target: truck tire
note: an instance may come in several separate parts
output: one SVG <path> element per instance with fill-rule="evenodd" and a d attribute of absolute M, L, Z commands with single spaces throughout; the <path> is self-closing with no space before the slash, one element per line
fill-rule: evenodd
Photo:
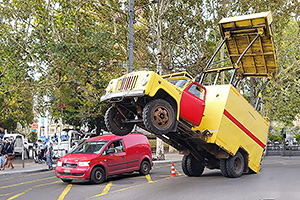
<path fill-rule="evenodd" d="M 223 176 L 228 177 L 229 177 L 228 174 L 226 165 L 227 159 L 220 159 L 220 169 L 223 175 Z"/>
<path fill-rule="evenodd" d="M 135 124 L 131 123 L 126 124 L 121 121 L 125 118 L 119 113 L 119 112 L 116 107 L 111 106 L 107 111 L 106 111 L 104 120 L 105 122 L 105 124 L 108 130 L 109 131 L 116 135 L 121 136 L 127 135 L 127 134 L 131 132 Z"/>
<path fill-rule="evenodd" d="M 106 175 L 105 170 L 101 167 L 94 167 L 91 173 L 90 178 L 91 182 L 99 184 L 100 183 L 104 182 L 106 179 Z"/>
<path fill-rule="evenodd" d="M 155 134 L 160 135 L 170 132 L 173 128 L 175 124 L 176 120 L 175 114 L 173 109 L 171 105 L 166 101 L 162 99 L 155 99 L 146 104 L 146 105 L 143 110 L 143 121 L 146 128 L 151 132 Z"/>
<path fill-rule="evenodd" d="M 150 170 L 151 170 L 151 166 L 149 162 L 147 160 L 143 160 L 145 161 L 142 161 L 139 172 L 141 176 L 142 175 L 146 175 L 149 174 Z"/>
<path fill-rule="evenodd" d="M 201 176 L 204 170 L 204 166 L 199 162 L 196 160 L 192 154 L 189 154 L 187 157 L 187 170 L 189 175 L 187 176 L 194 176 L 196 177 Z"/>
<path fill-rule="evenodd" d="M 237 152 L 236 155 L 232 156 L 229 157 L 226 162 L 226 166 L 228 175 L 228 177 L 232 178 L 236 178 L 241 176 L 243 174 L 244 168 L 244 159 L 241 153 L 239 152 Z"/>
<path fill-rule="evenodd" d="M 187 159 L 189 155 L 184 155 L 182 159 L 182 165 L 181 166 L 183 171 L 185 175 L 190 176 L 191 176 L 187 169 Z"/>

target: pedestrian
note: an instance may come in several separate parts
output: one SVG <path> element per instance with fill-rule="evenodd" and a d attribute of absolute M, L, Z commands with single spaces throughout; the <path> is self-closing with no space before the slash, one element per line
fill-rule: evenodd
<path fill-rule="evenodd" d="M 46 155 L 47 161 L 47 165 L 49 170 L 53 170 L 53 165 L 52 167 L 53 160 L 52 162 L 53 154 L 53 144 L 52 141 L 49 145 L 48 144 L 46 149 L 47 149 Z"/>
<path fill-rule="evenodd" d="M 37 142 L 37 146 L 38 158 L 38 162 L 40 165 L 43 161 L 44 153 L 44 148 L 43 150 L 41 140 L 38 140 Z"/>
<path fill-rule="evenodd" d="M 0 158 L 0 171 L 5 164 L 6 164 L 7 158 L 6 151 L 5 153 L 4 147 L 4 143 L 2 143 L 0 147 L 0 153 L 1 157 Z"/>
<path fill-rule="evenodd" d="M 1 170 L 4 170 L 6 166 L 8 169 L 10 166 L 13 171 L 14 167 L 11 160 L 15 157 L 14 152 L 14 143 L 9 141 L 10 140 L 6 139 L 6 142 L 4 146 L 4 154 L 8 156 L 7 157 L 6 163 L 2 166 Z M 8 164 L 7 165 L 7 166 L 4 165 Z"/>

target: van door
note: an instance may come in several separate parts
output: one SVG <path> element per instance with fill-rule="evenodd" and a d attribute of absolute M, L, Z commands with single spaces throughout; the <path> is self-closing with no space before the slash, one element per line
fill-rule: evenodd
<path fill-rule="evenodd" d="M 188 122 L 192 123 L 194 125 L 199 126 L 201 122 L 203 116 L 205 105 L 206 90 L 203 86 L 196 82 L 193 82 L 183 91 L 182 96 L 180 103 L 180 117 Z"/>
<path fill-rule="evenodd" d="M 125 152 L 123 143 L 122 139 L 120 140 L 116 140 L 110 143 L 102 155 L 104 160 L 106 160 L 107 168 L 108 175 L 123 173 L 126 171 L 126 152 Z M 107 152 L 110 150 L 114 149 L 114 152 L 109 154 Z"/>

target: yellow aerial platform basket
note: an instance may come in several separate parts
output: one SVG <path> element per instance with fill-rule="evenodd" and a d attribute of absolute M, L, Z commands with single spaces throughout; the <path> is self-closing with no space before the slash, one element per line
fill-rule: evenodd
<path fill-rule="evenodd" d="M 265 12 L 249 15 L 240 16 L 236 17 L 224 18 L 219 22 L 220 31 L 225 43 L 230 60 L 233 66 L 236 70 L 236 75 L 242 77 L 266 77 L 272 79 L 275 75 L 277 71 L 276 57 L 275 52 L 273 38 L 272 25 L 273 21 L 272 17 L 271 12 Z"/>

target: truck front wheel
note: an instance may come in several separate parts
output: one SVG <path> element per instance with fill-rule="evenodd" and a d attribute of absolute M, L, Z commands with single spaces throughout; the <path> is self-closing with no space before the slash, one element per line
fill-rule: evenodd
<path fill-rule="evenodd" d="M 134 124 L 132 123 L 124 123 L 125 118 L 122 115 L 118 110 L 117 108 L 112 106 L 106 111 L 104 120 L 105 122 L 105 124 L 108 130 L 109 131 L 116 135 L 121 136 L 127 135 L 127 134 L 131 132 L 134 126 Z"/>
<path fill-rule="evenodd" d="M 143 110 L 143 119 L 145 127 L 151 132 L 155 134 L 161 135 L 170 132 L 173 128 L 175 124 L 176 120 L 174 111 L 171 105 L 166 101 L 162 99 L 155 99 L 146 104 L 146 105 Z"/>
<path fill-rule="evenodd" d="M 187 154 L 189 155 L 185 155 L 182 160 L 182 168 L 184 173 L 188 176 L 194 176 L 196 177 L 201 176 L 204 170 L 204 166 L 197 160 L 195 158 L 192 154 Z"/>

